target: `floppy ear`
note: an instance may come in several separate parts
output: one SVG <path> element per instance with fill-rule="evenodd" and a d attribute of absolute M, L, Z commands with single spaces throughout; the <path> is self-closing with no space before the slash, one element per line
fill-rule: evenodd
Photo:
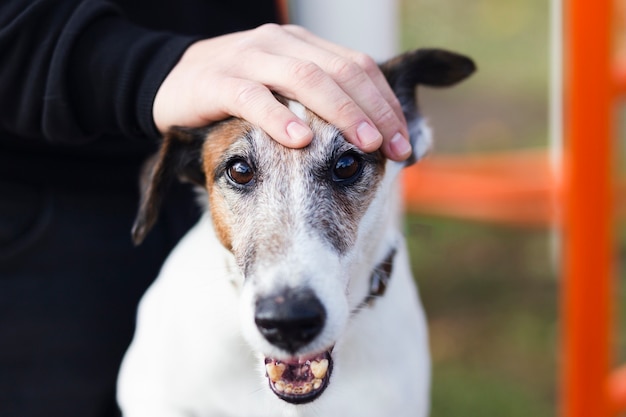
<path fill-rule="evenodd" d="M 205 135 L 203 130 L 195 129 L 189 129 L 174 127 L 165 136 L 158 153 L 147 160 L 143 168 L 140 180 L 140 203 L 137 215 L 132 230 L 132 239 L 135 245 L 139 245 L 157 220 L 160 207 L 164 196 L 172 182 L 176 178 L 202 186 L 205 186 L 205 177 L 202 167 L 202 147 Z"/>
<path fill-rule="evenodd" d="M 398 56 L 380 65 L 381 69 L 392 89 L 400 101 L 409 127 L 410 140 L 414 150 L 413 156 L 406 163 L 412 164 L 424 155 L 430 144 L 429 134 L 422 121 L 416 99 L 416 88 L 419 84 L 434 87 L 445 87 L 453 85 L 463 80 L 473 73 L 476 69 L 474 62 L 468 57 L 452 52 L 440 49 L 418 49 Z"/>

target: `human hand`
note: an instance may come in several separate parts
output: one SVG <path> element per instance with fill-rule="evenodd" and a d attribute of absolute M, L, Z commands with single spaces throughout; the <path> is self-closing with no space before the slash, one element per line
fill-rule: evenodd
<path fill-rule="evenodd" d="M 305 147 L 312 139 L 312 130 L 287 108 L 277 101 L 272 92 L 300 102 L 324 119 L 336 126 L 343 132 L 347 140 L 367 153 L 380 148 L 388 158 L 399 161 L 406 159 L 411 153 L 407 128 L 400 104 L 373 59 L 368 56 L 331 43 L 315 36 L 301 27 L 291 25 L 283 26 L 268 24 L 252 30 L 230 34 L 196 42 L 190 46 L 160 86 L 153 103 L 153 115 L 156 126 L 163 133 L 173 125 L 197 127 L 232 116 L 237 116 L 259 126 L 270 136 L 283 145 L 294 148 Z"/>

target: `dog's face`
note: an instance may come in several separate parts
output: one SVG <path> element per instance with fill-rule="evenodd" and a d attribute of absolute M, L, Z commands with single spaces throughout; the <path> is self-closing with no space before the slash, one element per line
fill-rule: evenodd
<path fill-rule="evenodd" d="M 327 386 L 333 369 L 333 347 L 338 344 L 352 314 L 357 312 L 368 295 L 370 279 L 374 271 L 393 249 L 394 200 L 392 191 L 395 178 L 404 164 L 389 161 L 379 152 L 366 154 L 347 142 L 340 131 L 297 103 L 281 99 L 295 113 L 310 126 L 314 133 L 312 144 L 303 149 L 288 149 L 279 145 L 258 128 L 238 119 L 230 119 L 203 129 L 175 129 L 168 136 L 145 182 L 144 196 L 134 231 L 135 240 L 140 242 L 156 217 L 156 212 L 164 187 L 171 176 L 182 176 L 203 186 L 208 194 L 210 211 L 216 233 L 222 243 L 232 254 L 240 273 L 237 283 L 241 292 L 241 325 L 243 334 L 256 352 L 262 357 L 270 389 L 280 398 L 291 403 L 307 403 L 320 396 Z M 400 57 L 382 66 L 388 80 L 401 101 L 409 124 L 415 153 L 413 160 L 421 157 L 429 141 L 429 135 L 417 111 L 414 90 L 416 84 L 450 85 L 468 76 L 474 69 L 473 63 L 465 57 L 439 50 L 420 50 Z"/>
<path fill-rule="evenodd" d="M 349 317 L 367 295 L 367 287 L 356 282 L 369 279 L 379 247 L 388 243 L 383 229 L 389 216 L 383 211 L 391 202 L 387 194 L 392 176 L 399 171 L 378 152 L 366 154 L 347 142 L 339 131 L 297 103 L 285 102 L 291 109 L 310 125 L 314 133 L 313 143 L 305 149 L 288 149 L 278 144 L 259 129 L 235 118 L 207 130 L 202 153 L 212 219 L 219 238 L 232 253 L 241 272 L 241 325 L 245 336 L 256 351 L 263 354 L 271 389 L 284 400 L 296 403 L 309 401 L 318 396 L 327 385 L 332 367 L 332 348 L 341 337 Z"/>

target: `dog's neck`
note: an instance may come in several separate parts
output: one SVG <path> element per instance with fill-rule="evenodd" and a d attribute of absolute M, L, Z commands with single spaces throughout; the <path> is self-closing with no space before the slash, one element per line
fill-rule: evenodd
<path fill-rule="evenodd" d="M 371 274 L 369 291 L 365 298 L 357 307 L 354 311 L 358 311 L 365 307 L 372 307 L 378 298 L 384 296 L 393 271 L 394 262 L 397 249 L 393 247 L 385 258 L 378 264 L 374 268 Z"/>

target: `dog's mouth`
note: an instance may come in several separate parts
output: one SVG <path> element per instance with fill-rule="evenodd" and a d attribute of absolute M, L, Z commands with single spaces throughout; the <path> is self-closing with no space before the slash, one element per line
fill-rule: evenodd
<path fill-rule="evenodd" d="M 313 357 L 295 359 L 292 361 L 282 361 L 269 358 L 265 359 L 266 376 L 268 377 L 270 387 L 275 394 L 284 401 L 295 404 L 301 404 L 313 401 L 324 391 L 328 384 L 333 364 L 330 350 Z"/>

